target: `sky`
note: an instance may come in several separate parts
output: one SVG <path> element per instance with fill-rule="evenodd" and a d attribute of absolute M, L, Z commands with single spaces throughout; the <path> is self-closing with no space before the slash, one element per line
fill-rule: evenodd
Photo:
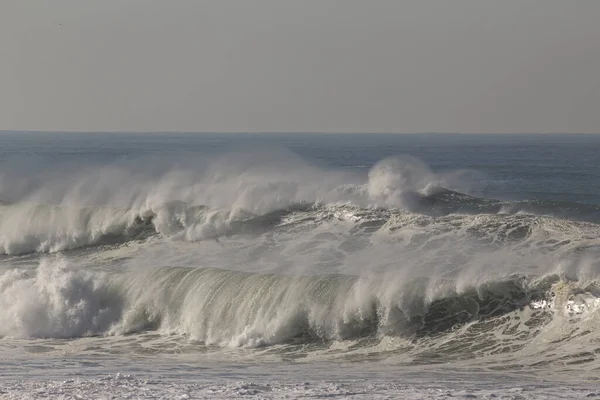
<path fill-rule="evenodd" d="M 600 133 L 600 0 L 369 0 L 112 0 L 92 1 L 70 0 L 1 0 L 0 5 L 0 130 L 245 132 L 382 132 L 403 133 L 436 132 L 497 133 L 557 132 Z"/>

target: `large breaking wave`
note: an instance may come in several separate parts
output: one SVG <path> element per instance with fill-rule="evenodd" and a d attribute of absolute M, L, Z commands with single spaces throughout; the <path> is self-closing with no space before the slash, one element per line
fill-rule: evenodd
<path fill-rule="evenodd" d="M 509 276 L 486 281 L 445 279 L 438 277 L 404 278 L 400 275 L 381 277 L 363 277 L 335 274 L 292 276 L 201 268 L 166 267 L 115 276 L 88 272 L 69 266 L 62 257 L 44 259 L 36 272 L 8 271 L 0 277 L 0 316 L 3 322 L 0 331 L 1 336 L 68 338 L 99 335 L 115 335 L 152 331 L 185 337 L 208 345 L 260 347 L 279 344 L 299 346 L 350 340 L 357 346 L 368 347 L 394 337 L 404 339 L 398 346 L 386 347 L 386 352 L 411 351 L 414 357 L 471 357 L 519 351 L 532 346 L 539 352 L 552 350 L 551 355 L 565 357 L 557 346 L 598 340 L 597 323 L 600 304 L 600 287 L 592 281 L 566 279 L 561 273 L 541 277 Z"/>
<path fill-rule="evenodd" d="M 58 255 L 41 254 L 37 269 L 15 268 L 3 272 L 0 278 L 0 336 L 62 338 L 136 333 L 150 331 L 190 338 L 209 345 L 255 347 L 294 343 L 302 345 L 343 341 L 377 344 L 389 338 L 400 338 L 430 358 L 442 353 L 492 354 L 530 349 L 543 343 L 594 341 L 600 337 L 594 326 L 598 318 L 600 227 L 598 206 L 569 203 L 495 200 L 477 196 L 472 174 L 462 171 L 438 173 L 411 157 L 382 160 L 367 175 L 323 170 L 290 158 L 270 160 L 222 160 L 196 170 L 183 167 L 148 176 L 133 169 L 112 167 L 70 173 L 66 179 L 56 178 L 19 186 L 5 176 L 0 187 L 0 251 L 10 263 L 27 253 L 63 253 Z M 121 268 L 91 269 L 69 259 L 69 250 L 82 249 L 88 255 L 134 243 L 144 244 L 142 255 Z M 177 258 L 163 255 L 172 249 Z M 185 259 L 185 266 L 171 261 Z M 398 345 L 385 350 L 394 354 Z"/>
<path fill-rule="evenodd" d="M 419 212 L 397 209 L 363 208 L 348 204 L 298 203 L 262 214 L 256 214 L 243 210 L 212 209 L 204 205 L 191 205 L 175 201 L 140 210 L 106 207 L 71 207 L 59 205 L 47 205 L 27 204 L 0 206 L 0 254 L 15 255 L 37 252 L 42 253 L 51 253 L 91 246 L 117 245 L 132 241 L 139 241 L 157 235 L 174 240 L 194 241 L 217 240 L 223 236 L 259 234 L 272 230 L 283 229 L 299 223 L 335 219 L 352 221 L 359 226 L 368 226 L 372 230 L 384 228 L 394 231 L 412 224 L 419 226 L 424 224 L 440 229 L 462 229 L 473 235 L 523 239 L 539 231 L 557 230 L 575 232 L 580 230 L 585 237 L 595 236 L 600 228 L 596 224 L 574 218 L 568 219 L 555 217 L 550 214 L 528 213 L 515 203 L 497 204 L 491 200 L 474 198 L 463 194 L 444 190 L 434 195 L 414 197 L 412 209 L 418 208 Z"/>
<path fill-rule="evenodd" d="M 366 177 L 335 171 L 320 170 L 293 159 L 282 161 L 279 156 L 265 163 L 257 163 L 253 158 L 237 160 L 232 164 L 228 158 L 203 167 L 171 169 L 148 177 L 144 170 L 121 167 L 105 167 L 41 179 L 29 184 L 17 184 L 8 177 L 0 177 L 0 198 L 11 199 L 0 204 L 0 254 L 16 255 L 34 252 L 51 253 L 94 245 L 117 244 L 133 240 L 142 240 L 156 234 L 178 240 L 195 241 L 241 233 L 262 232 L 273 228 L 289 217 L 305 212 L 305 218 L 330 213 L 329 217 L 344 213 L 355 219 L 403 219 L 408 214 L 435 217 L 457 214 L 472 215 L 495 214 L 500 224 L 518 224 L 523 234 L 534 229 L 532 222 L 522 222 L 529 217 L 505 217 L 526 214 L 579 222 L 600 222 L 600 207 L 592 205 L 536 201 L 503 201 L 472 196 L 462 192 L 472 186 L 470 173 L 462 170 L 436 174 L 418 160 L 408 157 L 386 159 L 375 165 Z"/>

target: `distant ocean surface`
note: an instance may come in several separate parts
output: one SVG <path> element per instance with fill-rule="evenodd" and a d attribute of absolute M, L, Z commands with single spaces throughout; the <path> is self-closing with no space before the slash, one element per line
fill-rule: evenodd
<path fill-rule="evenodd" d="M 0 398 L 365 398 L 441 399 L 446 398 L 600 398 L 600 135 L 317 134 L 48 133 L 0 132 Z"/>

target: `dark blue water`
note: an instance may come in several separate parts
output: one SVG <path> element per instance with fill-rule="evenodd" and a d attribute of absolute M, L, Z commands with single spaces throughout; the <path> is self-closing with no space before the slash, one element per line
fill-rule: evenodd
<path fill-rule="evenodd" d="M 331 169 L 346 168 L 366 173 L 376 162 L 386 157 L 408 154 L 422 160 L 435 171 L 465 169 L 473 173 L 473 190 L 480 196 L 505 200 L 537 200 L 581 203 L 591 205 L 600 205 L 600 135 L 557 135 L 551 134 L 525 135 L 399 134 L 253 134 L 109 133 L 41 133 L 1 132 L 0 137 L 0 172 L 5 175 L 19 173 L 34 174 L 64 165 L 81 166 L 82 162 L 88 164 L 109 164 L 119 162 L 134 162 L 140 158 L 152 159 L 155 165 L 172 163 L 184 159 L 200 159 L 232 151 L 240 152 L 268 148 L 283 148 L 295 153 L 312 164 Z"/>

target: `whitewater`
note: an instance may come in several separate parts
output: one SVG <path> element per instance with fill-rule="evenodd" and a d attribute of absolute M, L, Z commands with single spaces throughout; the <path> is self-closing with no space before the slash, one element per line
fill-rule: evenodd
<path fill-rule="evenodd" d="M 428 135 L 208 134 L 133 134 L 1 132 L 0 143 L 0 398 L 392 398 L 423 399 L 451 398 L 600 398 L 600 200 L 599 137 L 580 135 Z"/>

